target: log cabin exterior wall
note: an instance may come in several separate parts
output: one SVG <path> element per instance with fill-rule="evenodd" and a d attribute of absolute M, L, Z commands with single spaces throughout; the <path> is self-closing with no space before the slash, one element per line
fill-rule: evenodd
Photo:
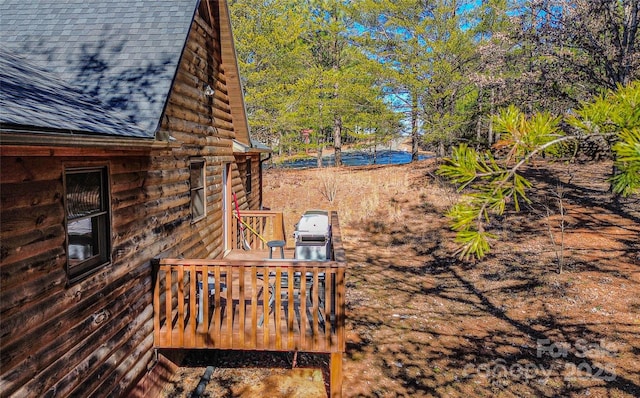
<path fill-rule="evenodd" d="M 132 148 L 120 147 L 98 149 L 67 146 L 1 146 L 0 273 L 0 395 L 4 397 L 47 396 L 124 396 L 154 364 L 153 339 L 152 277 L 151 260 L 159 256 L 198 258 L 217 258 L 224 250 L 223 221 L 222 204 L 222 173 L 226 163 L 230 168 L 231 185 L 243 208 L 258 206 L 261 186 L 256 180 L 251 197 L 246 198 L 243 180 L 232 150 L 232 141 L 236 136 L 229 100 L 225 66 L 222 61 L 219 26 L 210 23 L 205 2 L 201 2 L 189 35 L 161 123 L 158 136 L 172 137 L 176 141 Z M 111 218 L 111 262 L 78 283 L 69 284 L 66 273 L 65 218 L 63 177 L 65 166 L 105 165 L 108 169 Z M 196 222 L 191 221 L 189 185 L 189 159 L 198 157 L 206 160 L 206 217 Z M 209 97 L 202 94 L 207 83 L 216 93 Z M 257 169 L 251 173 L 259 179 Z"/>
<path fill-rule="evenodd" d="M 136 371 L 143 372 L 152 357 L 150 294 L 146 285 L 151 282 L 149 262 L 142 260 L 146 253 L 152 251 L 155 244 L 151 231 L 141 225 L 133 231 L 128 214 L 151 210 L 142 199 L 143 182 L 150 165 L 148 156 L 105 152 L 85 162 L 82 151 L 64 156 L 30 156 L 23 147 L 21 156 L 8 155 L 11 149 L 3 148 L 1 181 L 2 185 L 2 209 L 1 214 L 2 262 L 0 267 L 2 279 L 1 302 L 2 320 L 0 324 L 2 373 L 0 383 L 3 396 L 41 396 L 55 392 L 58 396 L 88 396 L 94 393 L 117 396 L 134 380 Z M 106 165 L 109 170 L 112 211 L 112 259 L 110 264 L 79 283 L 69 285 L 65 269 L 66 264 L 63 192 L 63 171 L 65 166 L 80 165 Z M 36 193 L 33 197 L 24 192 Z"/>
<path fill-rule="evenodd" d="M 236 160 L 235 162 L 238 168 L 238 173 L 243 185 L 242 187 L 244 190 L 246 197 L 247 208 L 252 209 L 258 209 L 262 207 L 262 191 L 260 188 L 262 185 L 262 177 L 261 160 L 259 155 L 243 155 L 236 155 Z M 250 160 L 251 170 L 248 169 L 248 160 Z M 246 186 L 251 183 L 251 190 Z M 249 175 L 249 180 L 247 179 L 247 175 Z"/>

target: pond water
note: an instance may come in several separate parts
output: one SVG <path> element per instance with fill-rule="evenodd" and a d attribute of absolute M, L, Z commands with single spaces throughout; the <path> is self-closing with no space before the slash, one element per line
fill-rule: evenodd
<path fill-rule="evenodd" d="M 411 162 L 411 153 L 405 151 L 383 150 L 377 152 L 375 164 L 403 164 Z M 373 152 L 367 151 L 351 151 L 342 153 L 342 161 L 344 166 L 361 166 L 374 164 L 374 156 Z M 317 159 L 314 157 L 280 163 L 273 167 L 286 168 L 315 168 L 317 165 Z M 323 166 L 335 166 L 335 159 L 334 155 L 331 155 L 323 157 Z M 427 159 L 430 156 L 419 154 L 419 160 Z"/>

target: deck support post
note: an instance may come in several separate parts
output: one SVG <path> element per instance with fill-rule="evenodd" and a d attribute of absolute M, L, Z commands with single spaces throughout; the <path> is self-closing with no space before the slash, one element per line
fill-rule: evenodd
<path fill-rule="evenodd" d="M 342 352 L 332 352 L 330 359 L 330 394 L 331 398 L 338 398 L 342 397 L 342 382 L 343 376 L 342 372 L 343 354 Z"/>

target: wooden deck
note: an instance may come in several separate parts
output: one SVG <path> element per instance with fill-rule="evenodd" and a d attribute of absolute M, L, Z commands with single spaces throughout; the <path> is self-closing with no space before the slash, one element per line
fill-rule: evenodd
<path fill-rule="evenodd" d="M 337 218 L 334 212 L 331 217 L 332 227 L 332 261 L 310 261 L 293 259 L 293 249 L 286 250 L 284 260 L 276 250 L 271 260 L 261 238 L 252 240 L 252 250 L 233 249 L 224 259 L 162 259 L 156 264 L 154 298 L 154 326 L 155 346 L 159 348 L 260 350 L 265 351 L 298 351 L 331 354 L 331 374 L 332 396 L 339 396 L 341 388 L 341 365 L 345 344 L 344 332 L 345 314 L 345 277 L 346 265 Z M 284 236 L 284 232 L 276 229 L 274 235 L 262 227 L 274 224 L 273 219 L 269 222 L 253 222 L 254 227 L 263 237 Z M 257 217 L 249 214 L 245 217 Z"/>
<path fill-rule="evenodd" d="M 204 348 L 281 351 L 298 351 L 327 353 L 338 351 L 344 345 L 340 331 L 343 320 L 338 299 L 344 284 L 344 268 L 333 266 L 324 262 L 306 262 L 287 260 L 272 260 L 266 265 L 260 262 L 231 260 L 161 260 L 157 285 L 166 292 L 156 297 L 156 308 L 160 309 L 156 322 L 156 347 L 161 348 Z M 207 278 L 208 291 L 203 291 L 203 282 Z M 171 290 L 161 288 L 172 285 Z"/>

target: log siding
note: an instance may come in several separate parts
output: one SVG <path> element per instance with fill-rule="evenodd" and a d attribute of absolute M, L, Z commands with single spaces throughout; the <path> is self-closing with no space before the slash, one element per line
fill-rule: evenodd
<path fill-rule="evenodd" d="M 171 137 L 171 144 L 125 148 L 83 148 L 75 145 L 53 147 L 1 145 L 0 274 L 0 389 L 2 397 L 47 396 L 88 396 L 109 397 L 126 395 L 153 364 L 152 259 L 156 257 L 217 258 L 223 254 L 222 167 L 231 163 L 231 185 L 245 209 L 255 205 L 255 200 L 247 200 L 232 148 L 237 133 L 232 117 L 226 73 L 222 62 L 219 26 L 209 26 L 208 18 L 200 17 L 200 10 L 193 23 L 159 129 L 159 136 Z M 111 210 L 111 262 L 80 282 L 70 284 L 65 271 L 66 260 L 64 223 L 63 174 L 67 166 L 91 166 L 95 164 L 107 165 L 109 170 Z M 191 223 L 189 187 L 189 158 L 200 157 L 206 160 L 206 218 Z M 204 96 L 203 89 L 208 84 L 216 91 L 212 97 Z"/>

